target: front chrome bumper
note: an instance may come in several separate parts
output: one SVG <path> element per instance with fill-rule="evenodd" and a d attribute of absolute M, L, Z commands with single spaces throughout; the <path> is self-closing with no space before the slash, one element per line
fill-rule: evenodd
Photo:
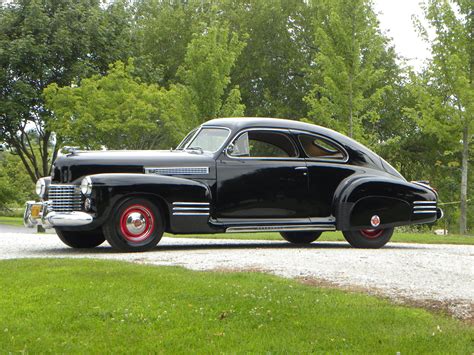
<path fill-rule="evenodd" d="M 77 211 L 69 212 L 58 212 L 50 211 L 48 207 L 48 202 L 42 202 L 28 201 L 26 204 L 23 220 L 25 226 L 31 228 L 40 225 L 45 228 L 78 226 L 81 226 L 89 224 L 93 221 L 93 217 L 89 213 Z M 36 213 L 32 213 L 34 209 Z"/>

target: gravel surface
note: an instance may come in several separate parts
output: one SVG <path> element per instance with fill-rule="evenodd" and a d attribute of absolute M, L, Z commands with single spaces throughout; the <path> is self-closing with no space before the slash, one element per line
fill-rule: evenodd
<path fill-rule="evenodd" d="M 178 238 L 163 238 L 157 249 L 144 253 L 115 253 L 106 242 L 100 247 L 90 250 L 77 250 L 69 248 L 62 244 L 54 234 L 36 234 L 16 233 L 3 230 L 0 233 L 0 259 L 48 257 L 90 258 L 112 259 L 157 265 L 174 265 L 196 270 L 258 270 L 289 278 L 302 278 L 311 283 L 335 285 L 345 288 L 363 290 L 405 302 L 448 310 L 458 318 L 473 319 L 474 288 L 474 246 L 460 245 L 433 245 L 392 243 L 379 250 L 355 249 L 343 242 L 322 242 L 303 247 L 297 247 L 282 241 L 251 241 Z"/>

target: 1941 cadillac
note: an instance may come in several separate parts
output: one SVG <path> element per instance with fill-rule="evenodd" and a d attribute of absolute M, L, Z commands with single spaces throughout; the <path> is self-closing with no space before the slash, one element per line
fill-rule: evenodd
<path fill-rule="evenodd" d="M 144 251 L 155 247 L 165 232 L 174 234 L 251 232 L 274 231 L 291 243 L 304 244 L 313 242 L 325 231 L 340 230 L 352 246 L 362 248 L 380 248 L 389 241 L 396 226 L 431 223 L 442 217 L 442 211 L 437 206 L 437 192 L 425 182 L 408 182 L 388 163 L 366 147 L 337 132 L 318 126 L 291 120 L 261 118 L 225 118 L 210 120 L 189 133 L 175 150 L 163 151 L 71 151 L 55 160 L 51 177 L 40 178 L 35 188 L 42 202 L 27 201 L 24 217 L 25 225 L 32 227 L 39 224 L 46 228 L 53 228 L 64 243 L 73 248 L 93 248 L 107 240 L 113 248 L 123 251 Z"/>

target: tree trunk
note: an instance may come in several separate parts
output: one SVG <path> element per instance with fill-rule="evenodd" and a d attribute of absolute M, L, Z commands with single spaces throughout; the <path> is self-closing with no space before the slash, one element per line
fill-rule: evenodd
<path fill-rule="evenodd" d="M 463 146 L 462 153 L 461 176 L 461 180 L 460 203 L 460 234 L 465 235 L 467 232 L 467 199 L 468 177 L 469 151 L 469 128 L 467 122 L 463 131 Z"/>

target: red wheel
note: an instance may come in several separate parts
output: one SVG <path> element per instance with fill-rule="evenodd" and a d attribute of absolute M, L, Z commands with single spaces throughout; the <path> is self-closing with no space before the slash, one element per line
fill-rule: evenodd
<path fill-rule="evenodd" d="M 125 239 L 132 243 L 139 243 L 149 238 L 153 233 L 155 226 L 155 219 L 151 210 L 147 207 L 142 205 L 137 204 L 129 207 L 122 213 L 120 220 L 120 225 L 121 231 Z"/>
<path fill-rule="evenodd" d="M 143 251 L 151 249 L 159 242 L 164 232 L 164 219 L 159 208 L 150 201 L 142 198 L 130 198 L 121 202 L 113 212 L 112 218 L 104 224 L 103 228 L 104 234 L 109 244 L 116 249 L 123 251 Z"/>
<path fill-rule="evenodd" d="M 393 234 L 395 228 L 389 228 L 385 229 L 365 229 L 353 231 L 342 231 L 345 238 L 353 247 L 360 248 L 381 248 L 389 241 Z"/>

